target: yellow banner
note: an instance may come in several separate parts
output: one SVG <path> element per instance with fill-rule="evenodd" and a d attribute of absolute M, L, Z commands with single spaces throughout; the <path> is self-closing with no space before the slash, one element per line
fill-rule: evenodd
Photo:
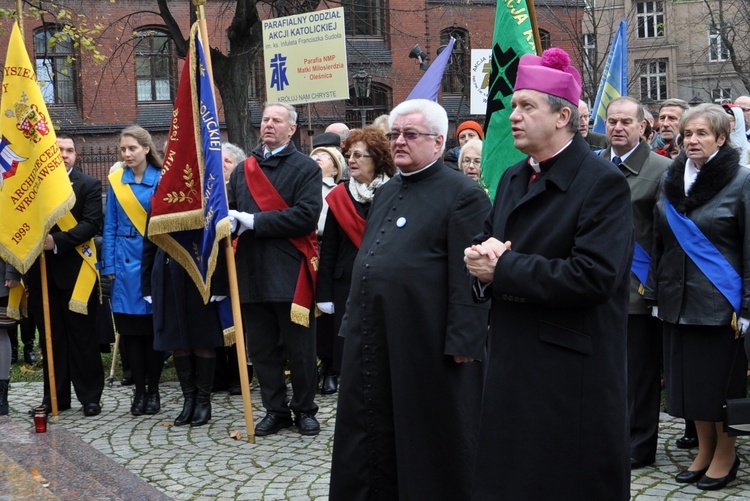
<path fill-rule="evenodd" d="M 8 47 L 3 74 L 2 95 L 0 102 L 0 171 L 2 175 L 0 182 L 0 256 L 24 274 L 28 270 L 44 248 L 44 242 L 49 231 L 74 205 L 75 197 L 57 144 L 54 130 L 32 65 L 22 39 L 18 25 L 14 24 Z"/>

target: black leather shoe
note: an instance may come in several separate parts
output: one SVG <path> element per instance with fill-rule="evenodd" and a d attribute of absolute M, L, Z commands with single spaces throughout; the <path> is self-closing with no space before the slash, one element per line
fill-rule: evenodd
<path fill-rule="evenodd" d="M 149 393 L 147 396 L 146 402 L 144 410 L 145 414 L 149 415 L 153 415 L 157 414 L 160 410 L 160 396 L 158 392 L 153 393 Z"/>
<path fill-rule="evenodd" d="M 740 460 L 738 456 L 736 456 L 735 462 L 727 475 L 721 478 L 715 479 L 705 475 L 697 482 L 696 487 L 703 490 L 718 490 L 727 486 L 729 482 L 735 480 L 740 464 Z"/>
<path fill-rule="evenodd" d="M 269 412 L 256 427 L 255 430 L 257 436 L 265 436 L 277 433 L 282 429 L 291 427 L 294 424 L 291 416 L 283 416 Z"/>
<path fill-rule="evenodd" d="M 676 446 L 681 449 L 689 449 L 694 448 L 698 446 L 698 438 L 684 436 L 676 441 Z"/>
<path fill-rule="evenodd" d="M 24 359 L 27 364 L 31 365 L 36 364 L 38 360 L 36 355 L 31 347 L 24 347 Z"/>
<path fill-rule="evenodd" d="M 230 384 L 228 388 L 228 391 L 229 395 L 240 395 L 242 394 L 241 385 L 239 384 Z"/>
<path fill-rule="evenodd" d="M 695 471 L 685 470 L 678 474 L 675 478 L 676 482 L 681 483 L 694 483 L 699 481 L 705 474 L 708 469 L 708 467 L 700 470 Z"/>
<path fill-rule="evenodd" d="M 655 461 L 642 461 L 638 459 L 634 458 L 630 459 L 631 470 L 639 469 L 648 466 L 652 465 Z"/>
<path fill-rule="evenodd" d="M 44 407 L 47 414 L 51 414 L 52 412 L 51 404 L 46 403 L 42 403 L 39 407 Z M 62 405 L 58 404 L 58 412 L 61 412 L 70 409 L 70 404 L 64 405 Z M 35 415 L 36 408 L 33 408 L 28 411 L 28 415 L 33 417 L 34 413 Z"/>
<path fill-rule="evenodd" d="M 130 411 L 133 416 L 140 416 L 145 414 L 145 410 L 147 398 L 147 395 L 144 393 L 136 393 L 134 396 Z"/>
<path fill-rule="evenodd" d="M 328 373 L 324 378 L 321 393 L 325 395 L 333 394 L 337 392 L 338 384 L 338 380 L 336 375 Z"/>
<path fill-rule="evenodd" d="M 317 435 L 320 431 L 320 426 L 318 422 L 314 416 L 310 414 L 305 413 L 301 413 L 296 415 L 295 422 L 298 428 L 299 433 L 304 436 L 312 436 Z"/>
<path fill-rule="evenodd" d="M 129 376 L 124 376 L 121 381 L 121 385 L 124 386 L 130 386 L 134 384 L 134 383 L 133 379 Z"/>
<path fill-rule="evenodd" d="M 92 402 L 93 403 L 88 403 L 84 405 L 83 410 L 83 414 L 88 417 L 100 415 L 101 411 L 101 407 L 98 403 Z"/>

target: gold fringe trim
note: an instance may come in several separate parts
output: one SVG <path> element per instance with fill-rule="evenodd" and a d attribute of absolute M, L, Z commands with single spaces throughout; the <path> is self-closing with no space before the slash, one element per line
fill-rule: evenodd
<path fill-rule="evenodd" d="M 731 323 L 731 326 L 735 333 L 735 339 L 741 338 L 740 337 L 740 328 L 739 326 L 737 317 L 736 312 L 733 312 Z"/>
<path fill-rule="evenodd" d="M 193 230 L 197 230 L 204 227 L 205 221 L 203 209 L 195 209 L 193 210 L 176 213 L 153 216 L 149 221 L 147 232 L 149 238 L 158 235 L 180 231 Z"/>
<path fill-rule="evenodd" d="M 639 284 L 638 290 L 638 294 L 642 296 L 645 294 L 645 288 L 643 284 Z"/>
<path fill-rule="evenodd" d="M 85 303 L 71 299 L 69 303 L 69 310 L 80 314 L 87 315 L 88 313 L 87 307 L 87 303 Z"/>
<path fill-rule="evenodd" d="M 309 321 L 310 309 L 301 306 L 297 304 L 292 303 L 291 307 L 290 316 L 292 322 L 305 327 L 309 327 Z"/>
<path fill-rule="evenodd" d="M 30 250 L 26 256 L 22 257 L 17 256 L 4 246 L 0 244 L 0 256 L 5 261 L 13 266 L 20 274 L 26 274 L 43 251 L 47 236 L 51 228 L 70 211 L 75 204 L 76 199 L 72 189 L 69 197 L 49 214 L 45 218 L 41 233 L 38 240 Z"/>
<path fill-rule="evenodd" d="M 6 313 L 9 318 L 11 318 L 20 321 L 22 316 L 27 318 L 28 313 L 26 308 L 20 308 L 11 306 L 7 306 Z"/>
<path fill-rule="evenodd" d="M 223 330 L 224 346 L 228 347 L 236 344 L 236 336 L 235 327 L 231 326 Z"/>

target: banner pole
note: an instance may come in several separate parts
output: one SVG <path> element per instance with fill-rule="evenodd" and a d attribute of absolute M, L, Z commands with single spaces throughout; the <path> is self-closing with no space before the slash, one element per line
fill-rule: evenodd
<path fill-rule="evenodd" d="M 40 255 L 40 267 L 42 291 L 43 314 L 44 320 L 46 353 L 45 354 L 49 384 L 50 400 L 52 415 L 56 418 L 58 415 L 58 408 L 56 388 L 56 381 L 54 367 L 54 363 L 51 322 L 50 316 L 48 282 L 46 261 L 45 250 Z"/>
<path fill-rule="evenodd" d="M 255 430 L 250 390 L 250 382 L 247 371 L 247 357 L 245 343 L 245 334 L 242 321 L 240 306 L 239 293 L 233 249 L 230 235 L 224 239 L 232 312 L 234 321 L 238 363 L 242 394 L 244 416 L 249 443 L 255 444 Z M 193 0 L 193 4 L 196 6 L 199 31 L 206 56 L 207 71 L 211 82 L 211 90 L 215 100 L 210 49 L 208 38 L 204 6 L 205 0 Z"/>

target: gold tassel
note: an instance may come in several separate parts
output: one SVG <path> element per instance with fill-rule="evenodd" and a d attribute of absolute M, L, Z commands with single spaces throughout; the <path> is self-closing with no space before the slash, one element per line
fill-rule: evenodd
<path fill-rule="evenodd" d="M 740 336 L 740 331 L 737 318 L 736 312 L 733 312 L 731 323 L 731 326 L 735 333 L 735 339 L 738 339 Z"/>
<path fill-rule="evenodd" d="M 236 344 L 236 337 L 234 325 L 223 330 L 224 346 L 228 347 Z"/>
<path fill-rule="evenodd" d="M 309 322 L 310 310 L 299 305 L 292 303 L 290 315 L 292 322 L 305 327 L 309 327 Z"/>
<path fill-rule="evenodd" d="M 645 288 L 643 284 L 639 284 L 638 290 L 638 294 L 642 296 L 643 296 L 645 292 Z"/>

